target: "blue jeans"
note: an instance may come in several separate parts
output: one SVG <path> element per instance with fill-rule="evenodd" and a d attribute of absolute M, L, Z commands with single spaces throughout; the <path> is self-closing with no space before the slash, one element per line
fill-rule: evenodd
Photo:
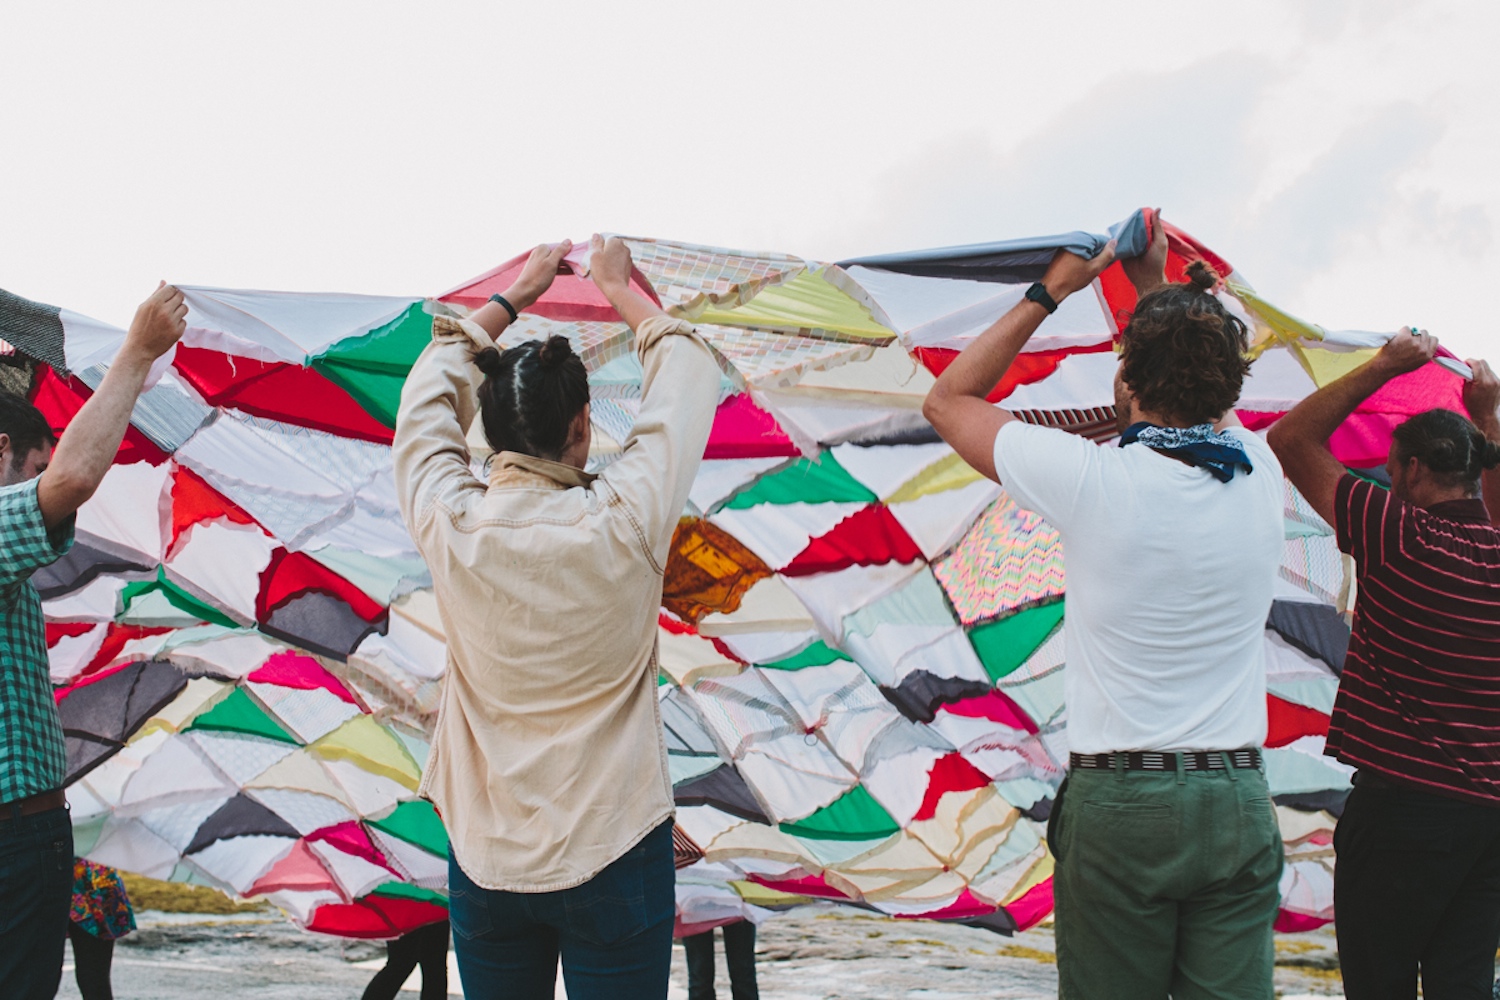
<path fill-rule="evenodd" d="M 52 1000 L 60 985 L 73 883 L 73 835 L 68 809 L 58 808 L 28 816 L 0 818 L 0 996 L 8 1000 Z"/>
<path fill-rule="evenodd" d="M 675 875 L 669 819 L 586 884 L 545 894 L 485 890 L 468 879 L 450 853 L 450 919 L 464 996 L 474 1000 L 553 1000 L 559 953 L 569 1000 L 664 1000 L 668 989 L 675 908 Z"/>

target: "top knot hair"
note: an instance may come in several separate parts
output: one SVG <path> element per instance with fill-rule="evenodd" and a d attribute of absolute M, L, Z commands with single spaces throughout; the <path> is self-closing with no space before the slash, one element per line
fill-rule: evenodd
<path fill-rule="evenodd" d="M 1199 290 L 1206 292 L 1213 292 L 1219 284 L 1219 275 L 1204 261 L 1200 259 L 1191 262 L 1186 269 L 1185 275 L 1191 285 Z"/>
<path fill-rule="evenodd" d="M 495 452 L 510 451 L 556 461 L 569 445 L 572 423 L 589 402 L 588 372 L 566 337 L 554 336 L 544 341 L 532 340 L 502 351 L 492 346 L 475 351 L 471 358 L 485 378 L 479 389 L 481 420 L 487 442 Z"/>
<path fill-rule="evenodd" d="M 1487 440 L 1472 422 L 1459 413 L 1443 409 L 1433 409 L 1409 418 L 1395 429 L 1393 436 L 1393 453 L 1401 462 L 1414 457 L 1423 463 L 1444 486 L 1463 489 L 1471 496 L 1479 494 L 1480 478 L 1485 470 L 1500 467 L 1500 445 Z"/>
<path fill-rule="evenodd" d="M 558 368 L 569 359 L 575 357 L 571 344 L 565 336 L 555 335 L 543 342 L 537 353 L 538 360 L 543 367 L 550 370 Z"/>

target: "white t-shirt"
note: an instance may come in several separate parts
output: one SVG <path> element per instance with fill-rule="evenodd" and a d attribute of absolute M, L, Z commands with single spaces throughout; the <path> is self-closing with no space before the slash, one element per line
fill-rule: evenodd
<path fill-rule="evenodd" d="M 1014 422 L 1004 425 L 995 439 L 995 465 L 1002 484 L 1019 505 L 1040 514 L 1060 531 L 1066 555 L 1066 699 L 1070 748 L 1075 752 L 1231 749 L 1262 746 L 1267 730 L 1263 635 L 1284 543 L 1282 471 L 1268 445 L 1249 431 L 1233 429 L 1255 469 L 1250 475 L 1240 469 L 1229 483 L 1137 443 L 1123 448 L 1095 445 L 1073 434 Z"/>

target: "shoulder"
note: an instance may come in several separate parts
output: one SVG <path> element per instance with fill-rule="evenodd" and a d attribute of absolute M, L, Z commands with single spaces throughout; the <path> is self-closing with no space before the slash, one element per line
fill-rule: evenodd
<path fill-rule="evenodd" d="M 35 478 L 25 482 L 0 488 L 0 531 L 18 531 L 34 525 L 39 528 L 43 527 L 42 515 L 37 491 L 39 480 Z"/>

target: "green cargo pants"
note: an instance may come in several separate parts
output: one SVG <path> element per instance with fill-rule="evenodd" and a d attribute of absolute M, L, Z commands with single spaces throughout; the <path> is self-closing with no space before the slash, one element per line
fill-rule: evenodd
<path fill-rule="evenodd" d="M 1262 771 L 1249 769 L 1167 772 L 1075 769 L 1060 790 L 1048 836 L 1056 861 L 1054 884 L 1056 942 L 1062 1000 L 1234 1000 L 1271 1000 L 1274 959 L 1273 925 L 1278 908 L 1283 849 L 1267 783 Z"/>

